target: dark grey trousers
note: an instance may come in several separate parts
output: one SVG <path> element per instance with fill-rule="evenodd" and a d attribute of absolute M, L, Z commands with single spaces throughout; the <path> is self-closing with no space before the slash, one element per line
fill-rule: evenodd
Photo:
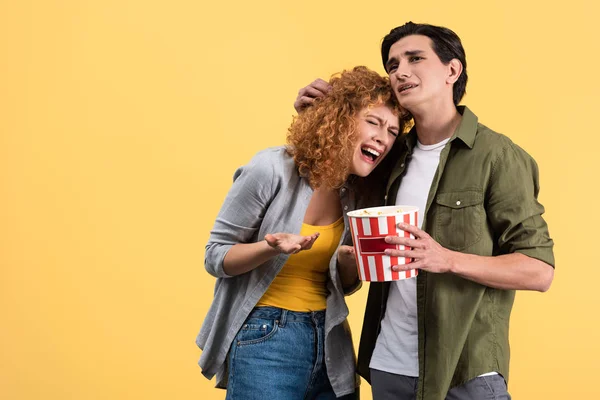
<path fill-rule="evenodd" d="M 371 384 L 373 400 L 415 400 L 417 387 L 418 378 L 399 375 L 373 369 L 371 369 Z M 507 391 L 506 383 L 501 375 L 492 375 L 490 376 L 478 377 L 468 382 L 461 386 L 452 388 L 447 394 L 446 400 L 511 400 L 511 397 Z"/>

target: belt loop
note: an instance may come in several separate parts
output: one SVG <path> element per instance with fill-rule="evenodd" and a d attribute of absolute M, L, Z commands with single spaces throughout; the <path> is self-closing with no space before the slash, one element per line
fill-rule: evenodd
<path fill-rule="evenodd" d="M 285 327 L 287 319 L 288 310 L 286 309 L 281 309 L 281 313 L 279 319 L 279 327 Z"/>
<path fill-rule="evenodd" d="M 318 326 L 320 325 L 324 325 L 325 317 L 325 312 L 323 311 L 314 311 L 310 314 L 312 314 L 313 321 L 316 323 L 314 324 Z"/>

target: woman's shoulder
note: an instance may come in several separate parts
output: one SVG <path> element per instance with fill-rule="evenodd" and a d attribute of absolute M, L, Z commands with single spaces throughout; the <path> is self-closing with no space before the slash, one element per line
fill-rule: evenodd
<path fill-rule="evenodd" d="M 278 146 L 264 149 L 255 154 L 248 163 L 237 170 L 235 176 L 236 177 L 243 173 L 249 174 L 260 180 L 272 180 L 281 177 L 288 177 L 297 172 L 293 158 L 289 154 L 285 146 Z"/>
<path fill-rule="evenodd" d="M 256 162 L 269 163 L 277 163 L 286 162 L 293 159 L 289 154 L 285 146 L 274 146 L 262 150 L 256 153 L 252 160 Z"/>

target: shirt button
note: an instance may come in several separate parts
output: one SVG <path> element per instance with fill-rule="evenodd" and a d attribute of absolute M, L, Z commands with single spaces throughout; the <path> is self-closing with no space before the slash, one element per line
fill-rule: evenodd
<path fill-rule="evenodd" d="M 459 201 L 456 202 L 456 205 L 460 205 L 461 203 L 460 199 Z"/>
<path fill-rule="evenodd" d="M 401 163 L 400 167 L 403 168 L 405 165 L 405 163 Z"/>
<path fill-rule="evenodd" d="M 344 210 L 348 210 L 348 206 L 346 204 L 344 207 Z"/>
<path fill-rule="evenodd" d="M 341 191 L 343 194 L 346 190 L 346 188 L 342 188 Z"/>

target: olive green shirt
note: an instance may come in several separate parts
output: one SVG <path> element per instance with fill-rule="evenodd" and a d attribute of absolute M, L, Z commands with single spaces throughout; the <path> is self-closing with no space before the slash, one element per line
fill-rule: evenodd
<path fill-rule="evenodd" d="M 554 266 L 553 243 L 542 215 L 545 209 L 537 200 L 539 190 L 538 167 L 532 157 L 506 137 L 491 130 L 478 122 L 477 117 L 467 107 L 457 108 L 462 115 L 461 123 L 441 154 L 438 168 L 429 192 L 422 228 L 446 249 L 483 256 L 494 256 L 518 252 Z M 443 400 L 450 388 L 461 385 L 479 375 L 493 371 L 500 373 L 508 382 L 509 368 L 509 319 L 516 291 L 491 288 L 450 273 L 438 274 L 421 271 L 417 279 L 418 336 L 419 350 L 419 381 L 417 399 L 428 400 Z M 365 314 L 358 361 L 359 373 L 370 382 L 369 365 L 384 314 L 390 283 L 371 283 Z M 414 127 L 401 144 L 386 190 L 386 202 L 393 203 L 417 139 Z"/>

